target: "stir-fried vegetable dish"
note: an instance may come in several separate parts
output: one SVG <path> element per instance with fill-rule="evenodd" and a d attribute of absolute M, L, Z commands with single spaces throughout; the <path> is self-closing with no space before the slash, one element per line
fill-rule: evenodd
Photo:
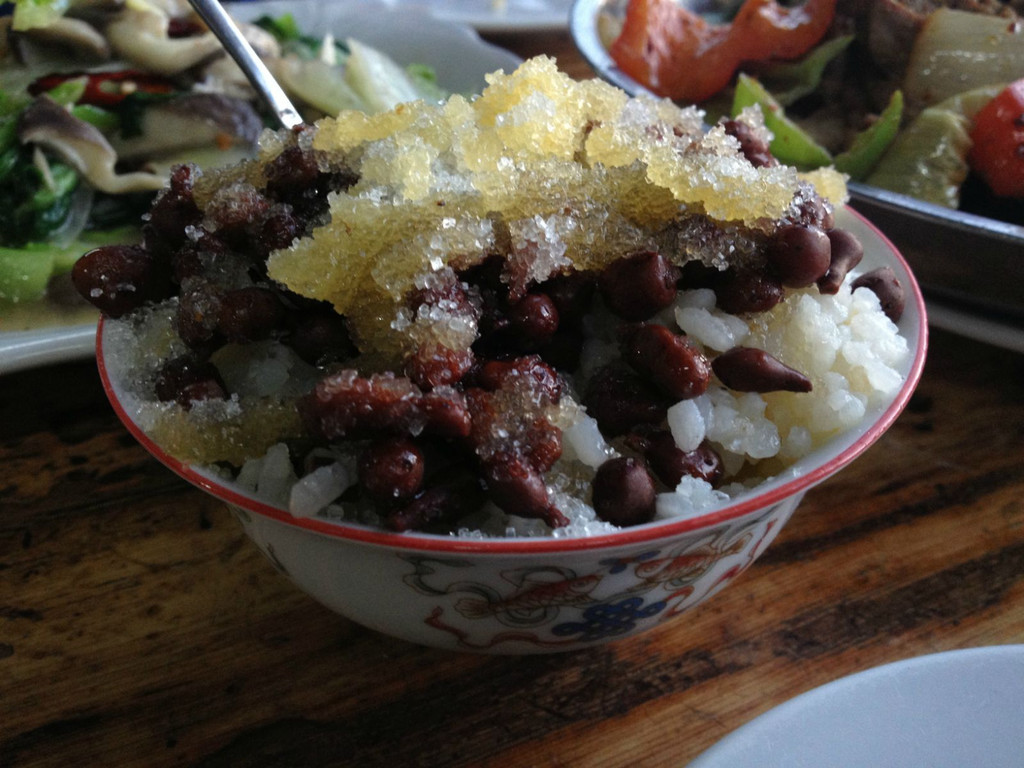
<path fill-rule="evenodd" d="M 263 112 L 246 78 L 185 0 L 17 0 L 10 15 L 0 17 L 0 330 L 18 330 L 14 309 L 47 297 L 58 301 L 62 282 L 79 256 L 97 244 L 138 241 L 142 216 L 167 181 L 171 167 L 186 161 L 208 169 L 250 156 L 262 131 L 274 122 Z M 289 15 L 238 25 L 308 120 L 350 109 L 377 112 L 414 99 L 440 100 L 444 95 L 427 67 L 402 67 L 385 54 L 359 41 L 308 36 Z"/>
<path fill-rule="evenodd" d="M 606 46 L 621 69 L 653 92 L 685 103 L 700 102 L 711 119 L 757 106 L 774 135 L 771 151 L 781 161 L 805 168 L 833 165 L 856 180 L 952 208 L 959 208 L 1018 223 L 1024 222 L 1024 4 L 1018 0 L 868 0 L 856 3 L 816 0 L 789 3 L 772 0 L 626 0 L 623 14 L 602 19 Z"/>

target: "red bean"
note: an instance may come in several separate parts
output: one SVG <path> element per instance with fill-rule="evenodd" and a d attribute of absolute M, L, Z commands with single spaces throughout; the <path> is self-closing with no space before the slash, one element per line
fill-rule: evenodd
<path fill-rule="evenodd" d="M 363 488 L 372 499 L 379 504 L 389 506 L 411 499 L 422 487 L 424 477 L 425 463 L 423 454 L 414 441 L 405 436 L 374 441 L 361 455 L 358 464 L 359 480 Z"/>
<path fill-rule="evenodd" d="M 623 358 L 639 373 L 667 395 L 678 400 L 689 399 L 699 396 L 706 390 L 711 378 L 711 369 L 705 355 L 688 337 L 675 334 L 665 326 L 654 324 L 644 324 L 631 329 L 625 333 L 622 345 Z"/>
<path fill-rule="evenodd" d="M 717 306 L 724 311 L 731 314 L 742 314 L 764 312 L 778 304 L 784 297 L 783 285 L 777 278 L 747 270 L 728 270 L 717 283 L 714 289 L 716 294 Z"/>
<path fill-rule="evenodd" d="M 303 360 L 312 365 L 324 365 L 354 357 L 358 351 L 351 339 L 345 318 L 327 307 L 302 312 L 294 319 L 292 328 L 285 340 Z"/>
<path fill-rule="evenodd" d="M 852 289 L 867 288 L 877 295 L 883 312 L 895 323 L 901 318 L 905 308 L 905 293 L 903 287 L 891 267 L 883 266 L 862 275 L 855 279 L 852 285 Z"/>
<path fill-rule="evenodd" d="M 538 349 L 553 336 L 559 326 L 559 313 L 553 300 L 544 293 L 532 293 L 526 295 L 523 299 L 511 307 L 507 313 L 509 328 L 519 349 L 526 351 L 533 351 Z"/>
<path fill-rule="evenodd" d="M 77 292 L 109 317 L 120 317 L 150 301 L 160 300 L 171 294 L 171 272 L 169 264 L 141 246 L 111 245 L 93 249 L 80 258 L 73 267 L 71 278 Z"/>
<path fill-rule="evenodd" d="M 617 457 L 605 461 L 597 470 L 593 483 L 593 504 L 595 511 L 600 518 L 613 524 L 624 527 L 645 523 L 653 519 L 655 513 L 656 492 L 653 480 L 642 463 L 631 457 Z"/>
<path fill-rule="evenodd" d="M 762 393 L 776 391 L 809 392 L 812 388 L 812 383 L 805 375 L 783 363 L 763 350 L 749 347 L 734 347 L 715 358 L 711 363 L 712 369 L 725 386 L 737 391 L 754 392 Z"/>
<path fill-rule="evenodd" d="M 726 133 L 736 138 L 740 144 L 740 151 L 749 162 L 756 167 L 772 167 L 778 165 L 777 159 L 771 154 L 767 138 L 761 134 L 756 133 L 747 123 L 736 120 L 724 120 L 722 125 Z"/>
<path fill-rule="evenodd" d="M 158 195 L 146 217 L 147 221 L 143 228 L 146 246 L 155 252 L 162 250 L 168 252 L 175 250 L 187 240 L 186 229 L 197 222 L 201 218 L 192 193 L 194 166 L 180 165 L 172 168 L 169 180 L 169 187 Z"/>
<path fill-rule="evenodd" d="M 796 288 L 806 287 L 814 283 L 824 275 L 829 268 L 831 248 L 828 236 L 818 227 L 802 225 L 789 225 L 780 228 L 769 244 L 766 255 L 768 262 L 785 286 Z"/>
<path fill-rule="evenodd" d="M 211 362 L 187 355 L 166 362 L 157 375 L 154 386 L 155 393 L 159 400 L 166 402 L 176 402 L 187 409 L 192 407 L 194 402 L 215 399 L 226 399 L 227 395 L 226 387 L 217 369 Z"/>
<path fill-rule="evenodd" d="M 551 469 L 562 453 L 562 433 L 561 429 L 553 425 L 544 416 L 538 416 L 526 430 L 523 439 L 523 452 L 532 467 L 542 473 Z"/>
<path fill-rule="evenodd" d="M 189 280 L 182 288 L 174 321 L 174 328 L 184 343 L 194 349 L 201 349 L 212 345 L 214 349 L 223 341 L 216 338 L 220 307 L 220 290 L 203 278 Z"/>
<path fill-rule="evenodd" d="M 390 512 L 384 521 L 390 529 L 400 532 L 411 530 L 421 530 L 440 523 L 451 522 L 476 509 L 485 500 L 478 483 L 474 481 L 434 486 L 421 492 L 406 505 Z"/>
<path fill-rule="evenodd" d="M 611 437 L 625 434 L 639 425 L 660 423 L 665 417 L 670 401 L 632 371 L 612 363 L 596 372 L 588 383 L 584 393 L 583 401 L 590 415 L 596 419 L 602 432 Z"/>
<path fill-rule="evenodd" d="M 384 434 L 414 434 L 420 431 L 444 437 L 464 437 L 469 434 L 470 420 L 463 395 L 450 388 L 442 388 L 425 394 L 408 379 L 388 372 L 361 378 L 354 370 L 342 370 L 325 377 L 298 404 L 299 412 L 310 432 L 328 440 L 344 437 L 377 436 Z"/>
<path fill-rule="evenodd" d="M 817 282 L 818 290 L 824 294 L 833 295 L 837 293 L 847 274 L 859 264 L 863 257 L 863 247 L 859 240 L 849 231 L 841 229 L 834 229 L 828 232 L 831 249 L 830 265 L 827 271 Z"/>
<path fill-rule="evenodd" d="M 484 478 L 491 500 L 507 513 L 525 517 L 542 519 L 554 528 L 566 526 L 569 521 L 559 510 L 550 503 L 543 477 L 529 463 L 524 457 L 507 453 L 498 453 L 484 464 Z"/>
<path fill-rule="evenodd" d="M 563 275 L 558 275 L 544 282 L 540 287 L 554 303 L 559 315 L 560 326 L 570 326 L 577 329 L 581 326 L 582 321 L 591 308 L 596 288 L 596 284 L 592 276 L 584 272 L 573 272 Z"/>
<path fill-rule="evenodd" d="M 629 441 L 630 445 L 642 451 L 652 471 L 668 487 L 675 488 L 684 476 L 696 477 L 714 485 L 718 483 L 724 471 L 721 457 L 710 444 L 704 442 L 692 451 L 684 451 L 678 447 L 671 433 L 666 430 L 659 430 L 648 435 Z"/>
<path fill-rule="evenodd" d="M 424 431 L 440 437 L 451 438 L 463 438 L 469 436 L 471 429 L 471 418 L 464 396 L 456 390 L 447 386 L 440 386 L 422 396 L 417 405 L 425 420 Z"/>
<path fill-rule="evenodd" d="M 477 374 L 480 387 L 492 391 L 502 388 L 511 377 L 522 377 L 536 396 L 543 402 L 557 404 L 562 394 L 562 382 L 556 370 L 546 363 L 537 355 L 530 355 L 509 360 L 491 360 L 484 363 Z"/>
<path fill-rule="evenodd" d="M 616 261 L 607 266 L 600 275 L 599 284 L 603 298 L 613 313 L 627 320 L 640 321 L 648 319 L 660 310 L 670 305 L 676 297 L 676 286 L 681 271 L 669 262 L 658 252 L 644 251 Z"/>
<path fill-rule="evenodd" d="M 265 288 L 252 286 L 224 292 L 219 296 L 216 328 L 229 342 L 244 343 L 267 338 L 282 325 L 285 317 L 284 307 L 273 291 Z"/>
<path fill-rule="evenodd" d="M 407 375 L 420 387 L 427 390 L 440 386 L 452 385 L 458 382 L 473 367 L 475 357 L 471 349 L 455 350 L 437 343 L 425 343 L 416 348 L 406 361 L 405 366 Z"/>

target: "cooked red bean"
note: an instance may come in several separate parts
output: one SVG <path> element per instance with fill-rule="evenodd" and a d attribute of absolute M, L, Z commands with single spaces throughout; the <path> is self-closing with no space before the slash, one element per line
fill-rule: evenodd
<path fill-rule="evenodd" d="M 273 291 L 265 288 L 252 286 L 223 292 L 220 296 L 216 328 L 229 342 L 244 343 L 267 338 L 282 325 L 285 317 L 284 307 Z"/>
<path fill-rule="evenodd" d="M 670 400 L 632 371 L 618 365 L 612 364 L 597 371 L 588 383 L 584 393 L 583 401 L 590 415 L 596 419 L 602 432 L 609 437 L 625 434 L 639 425 L 659 423 L 665 418 Z"/>
<path fill-rule="evenodd" d="M 511 377 L 522 377 L 541 402 L 557 404 L 562 394 L 562 382 L 556 370 L 546 363 L 537 355 L 529 355 L 508 360 L 491 360 L 484 363 L 477 373 L 478 384 L 485 389 L 492 391 L 502 388 Z"/>
<path fill-rule="evenodd" d="M 254 255 L 261 259 L 265 259 L 272 251 L 282 249 L 290 246 L 292 242 L 303 234 L 303 225 L 288 207 L 279 206 L 271 210 L 263 221 L 254 244 L 257 248 Z"/>
<path fill-rule="evenodd" d="M 526 458 L 515 454 L 498 453 L 483 465 L 484 477 L 491 500 L 505 512 L 519 516 L 542 519 L 552 527 L 564 527 L 569 522 L 562 512 L 551 504 L 543 478 L 529 463 Z"/>
<path fill-rule="evenodd" d="M 645 324 L 626 330 L 621 346 L 623 359 L 642 376 L 667 395 L 678 400 L 695 398 L 705 392 L 711 377 L 711 369 L 707 359 L 695 343 L 685 336 L 676 334 L 664 326 L 656 324 Z"/>
<path fill-rule="evenodd" d="M 711 363 L 712 369 L 725 386 L 738 391 L 762 393 L 776 391 L 809 392 L 812 388 L 812 383 L 804 374 L 786 365 L 763 350 L 743 346 L 732 348 L 715 358 Z"/>
<path fill-rule="evenodd" d="M 679 483 L 683 476 L 692 476 L 703 480 L 715 486 L 721 478 L 724 471 L 721 458 L 710 444 L 704 442 L 692 451 L 684 451 L 678 447 L 671 433 L 666 430 L 658 430 L 633 442 L 642 452 L 652 471 L 667 486 L 674 489 Z"/>
<path fill-rule="evenodd" d="M 831 248 L 828 236 L 818 227 L 797 224 L 781 227 L 770 242 L 766 254 L 768 262 L 785 286 L 796 288 L 806 287 L 813 284 L 825 274 L 830 264 Z"/>
<path fill-rule="evenodd" d="M 212 344 L 214 348 L 221 343 L 216 337 L 220 310 L 220 289 L 202 278 L 190 280 L 182 286 L 174 322 L 175 329 L 184 343 L 194 349 L 202 349 Z"/>
<path fill-rule="evenodd" d="M 670 305 L 676 297 L 676 286 L 681 271 L 669 262 L 658 252 L 644 251 L 615 261 L 603 270 L 599 279 L 599 285 L 603 298 L 613 313 L 627 320 L 640 321 L 648 319 L 660 310 Z"/>
<path fill-rule="evenodd" d="M 312 365 L 324 365 L 354 357 L 358 351 L 351 339 L 345 318 L 326 307 L 322 309 L 313 309 L 300 313 L 293 320 L 293 326 L 285 340 L 303 360 Z"/>
<path fill-rule="evenodd" d="M 815 226 L 826 232 L 834 228 L 835 224 L 834 212 L 832 206 L 828 204 L 816 193 L 808 187 L 804 187 L 803 192 L 797 205 L 797 213 L 792 219 L 793 223 Z"/>
<path fill-rule="evenodd" d="M 526 430 L 523 439 L 523 452 L 532 467 L 542 473 L 548 471 L 562 455 L 562 433 L 561 429 L 553 425 L 544 416 L 538 416 Z"/>
<path fill-rule="evenodd" d="M 772 167 L 778 165 L 777 159 L 771 154 L 768 141 L 762 135 L 758 134 L 745 122 L 734 120 L 724 120 L 722 125 L 726 133 L 736 138 L 740 144 L 740 151 L 748 161 L 756 167 Z"/>
<path fill-rule="evenodd" d="M 747 270 L 736 270 L 730 269 L 717 281 L 714 288 L 718 307 L 729 314 L 742 314 L 764 312 L 778 304 L 784 298 L 784 289 L 782 284 L 777 278 Z"/>
<path fill-rule="evenodd" d="M 229 258 L 230 250 L 226 243 L 216 236 L 197 227 L 195 231 L 197 235 L 195 240 L 188 240 L 170 256 L 174 281 L 180 283 L 191 277 L 200 277 L 212 261 L 222 261 Z"/>
<path fill-rule="evenodd" d="M 425 420 L 424 431 L 440 437 L 451 438 L 468 437 L 471 429 L 471 420 L 469 411 L 462 393 L 448 386 L 440 386 L 422 395 L 417 405 Z"/>
<path fill-rule="evenodd" d="M 188 227 L 198 222 L 201 216 L 192 194 L 194 166 L 180 165 L 171 169 L 168 188 L 158 195 L 147 216 L 147 220 L 143 228 L 146 246 L 155 252 L 163 249 L 169 252 L 175 250 L 186 241 Z"/>
<path fill-rule="evenodd" d="M 77 260 L 72 270 L 71 279 L 78 293 L 108 316 L 118 318 L 150 301 L 160 300 L 170 295 L 172 287 L 169 263 L 156 257 L 142 246 L 110 245 L 93 249 Z"/>
<path fill-rule="evenodd" d="M 456 520 L 479 507 L 485 498 L 478 484 L 474 481 L 433 486 L 421 492 L 406 505 L 390 512 L 384 520 L 388 528 L 400 532 L 412 530 L 421 530 L 437 524 Z"/>
<path fill-rule="evenodd" d="M 857 277 L 852 284 L 852 289 L 867 288 L 876 294 L 879 300 L 882 310 L 894 323 L 899 321 L 905 309 L 905 294 L 904 289 L 891 267 L 883 266 Z"/>
<path fill-rule="evenodd" d="M 593 504 L 595 511 L 600 518 L 613 524 L 624 527 L 645 523 L 653 519 L 655 513 L 656 491 L 653 479 L 644 465 L 632 457 L 617 457 L 605 461 L 597 470 L 593 483 Z"/>
<path fill-rule="evenodd" d="M 591 310 L 593 300 L 596 290 L 595 279 L 587 272 L 571 272 L 564 275 L 557 275 L 544 282 L 540 287 L 554 303 L 559 315 L 559 323 L 561 327 L 569 326 L 578 329 L 587 313 Z"/>
<path fill-rule="evenodd" d="M 570 371 L 575 371 L 581 366 L 584 341 L 582 332 L 570 327 L 562 327 L 537 351 L 541 358 L 548 364 L 559 370 Z"/>
<path fill-rule="evenodd" d="M 375 440 L 360 456 L 358 466 L 359 480 L 363 488 L 376 503 L 388 506 L 409 500 L 422 489 L 425 467 L 425 460 L 422 452 L 413 440 L 406 437 Z"/>
<path fill-rule="evenodd" d="M 553 300 L 544 293 L 530 293 L 510 308 L 506 314 L 511 332 L 519 349 L 526 351 L 535 351 L 552 337 L 559 327 L 559 313 Z"/>
<path fill-rule="evenodd" d="M 298 404 L 299 412 L 311 433 L 329 440 L 345 437 L 388 434 L 416 434 L 421 431 L 445 437 L 463 437 L 469 432 L 469 416 L 462 394 L 448 388 L 424 394 L 407 377 L 399 377 L 389 372 L 362 377 L 354 370 L 342 370 L 325 377 Z"/>
<path fill-rule="evenodd" d="M 831 249 L 831 254 L 829 267 L 825 274 L 816 282 L 820 293 L 832 295 L 837 293 L 847 274 L 860 263 L 863 257 L 863 247 L 858 238 L 847 230 L 839 229 L 834 229 L 828 232 Z"/>
<path fill-rule="evenodd" d="M 211 362 L 188 355 L 167 361 L 156 375 L 154 390 L 159 400 L 166 402 L 176 402 L 186 408 L 191 408 L 194 402 L 215 399 L 225 399 L 227 395 L 226 387 L 217 369 Z"/>
<path fill-rule="evenodd" d="M 436 387 L 456 384 L 473 367 L 475 356 L 471 350 L 455 350 L 441 344 L 427 343 L 419 346 L 406 360 L 405 367 L 407 375 L 420 387 L 428 390 Z"/>

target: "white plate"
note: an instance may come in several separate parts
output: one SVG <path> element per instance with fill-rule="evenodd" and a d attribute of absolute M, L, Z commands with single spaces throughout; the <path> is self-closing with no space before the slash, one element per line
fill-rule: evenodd
<path fill-rule="evenodd" d="M 753 720 L 698 757 L 688 768 L 1021 768 L 1024 764 L 1024 645 L 1009 645 L 945 652 L 897 662 L 858 673 L 805 693 Z"/>
<path fill-rule="evenodd" d="M 483 32 L 498 33 L 558 30 L 567 28 L 572 0 L 361 0 L 357 6 L 385 6 L 391 8 L 409 8 L 427 10 L 436 17 L 447 21 L 469 25 Z"/>
<path fill-rule="evenodd" d="M 422 63 L 434 68 L 441 85 L 452 92 L 465 93 L 479 92 L 485 85 L 484 75 L 499 69 L 512 70 L 522 61 L 512 53 L 483 41 L 472 28 L 433 17 L 421 8 L 383 8 L 378 4 L 361 4 L 354 6 L 339 2 L 312 2 L 308 0 L 270 0 L 266 2 L 234 3 L 230 11 L 239 19 L 249 20 L 265 14 L 276 15 L 291 13 L 303 30 L 315 31 L 330 30 L 339 38 L 354 37 L 379 48 L 401 64 Z M 35 366 L 90 357 L 94 354 L 95 323 L 53 326 L 29 331 L 0 331 L 0 375 Z"/>

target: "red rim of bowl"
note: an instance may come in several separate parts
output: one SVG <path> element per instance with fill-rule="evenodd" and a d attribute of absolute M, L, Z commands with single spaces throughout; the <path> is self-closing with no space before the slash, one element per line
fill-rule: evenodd
<path fill-rule="evenodd" d="M 607 534 L 568 538 L 534 537 L 482 539 L 419 533 L 396 533 L 351 523 L 314 517 L 296 518 L 287 511 L 254 498 L 230 487 L 166 453 L 144 433 L 125 410 L 115 393 L 105 362 L 103 350 L 104 317 L 100 320 L 97 330 L 97 363 L 104 390 L 116 414 L 135 439 L 158 460 L 182 478 L 224 502 L 295 527 L 334 538 L 407 550 L 455 553 L 507 554 L 564 552 L 605 549 L 654 541 L 723 523 L 778 503 L 784 499 L 811 488 L 854 460 L 881 437 L 905 408 L 922 374 L 927 348 L 927 323 L 924 299 L 911 270 L 894 245 L 876 227 L 855 211 L 845 210 L 869 229 L 903 270 L 907 279 L 907 294 L 916 308 L 919 320 L 916 342 L 915 354 L 902 387 L 884 412 L 851 444 L 827 461 L 776 485 L 769 480 L 764 491 L 752 492 L 721 508 L 691 518 L 657 521 Z"/>

